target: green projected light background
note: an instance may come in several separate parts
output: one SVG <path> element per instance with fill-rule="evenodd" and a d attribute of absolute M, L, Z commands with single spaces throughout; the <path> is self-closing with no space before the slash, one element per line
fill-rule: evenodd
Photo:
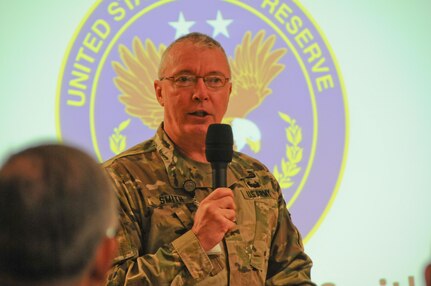
<path fill-rule="evenodd" d="M 323 220 L 304 246 L 314 262 L 312 277 L 318 285 L 368 285 L 387 285 L 425 285 L 423 274 L 425 265 L 431 262 L 431 184 L 430 173 L 431 150 L 431 86 L 431 16 L 431 0 L 399 1 L 365 1 L 305 0 L 299 3 L 314 20 L 330 45 L 340 69 L 346 92 L 349 133 L 347 159 L 337 195 Z M 57 93 L 60 72 L 64 64 L 64 58 L 77 29 L 94 5 L 93 1 L 84 0 L 64 1 L 44 0 L 0 1 L 0 163 L 11 153 L 33 144 L 58 140 L 56 121 Z"/>

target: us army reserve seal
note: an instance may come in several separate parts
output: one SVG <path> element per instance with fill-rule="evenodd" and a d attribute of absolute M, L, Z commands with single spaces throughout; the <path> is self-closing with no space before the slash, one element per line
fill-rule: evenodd
<path fill-rule="evenodd" d="M 339 70 L 330 47 L 317 26 L 298 1 L 235 1 L 168 0 L 156 1 L 125 0 L 121 1 L 98 1 L 91 9 L 77 30 L 66 53 L 60 76 L 57 98 L 57 132 L 61 140 L 79 145 L 103 161 L 152 136 L 163 117 L 163 111 L 156 101 L 153 85 L 161 55 L 168 44 L 182 35 L 195 31 L 206 33 L 220 42 L 226 50 L 231 64 L 233 89 L 224 121 L 232 125 L 236 149 L 258 159 L 268 166 L 280 183 L 289 209 L 306 242 L 324 217 L 337 191 L 345 161 L 347 141 L 347 123 L 345 93 Z"/>

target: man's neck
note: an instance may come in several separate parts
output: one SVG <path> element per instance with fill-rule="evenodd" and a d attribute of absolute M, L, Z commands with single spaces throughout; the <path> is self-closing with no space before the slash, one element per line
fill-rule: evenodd
<path fill-rule="evenodd" d="M 174 144 L 179 152 L 188 158 L 198 162 L 202 162 L 207 163 L 205 152 L 205 141 L 206 133 L 195 133 L 189 136 L 181 135 L 183 136 L 173 136 L 176 134 L 171 134 L 170 135 L 171 131 L 167 129 L 164 125 L 162 125 L 163 131 L 167 136 Z"/>
<path fill-rule="evenodd" d="M 205 139 L 200 138 L 200 139 L 195 138 L 194 140 L 179 140 L 179 142 L 174 142 L 178 150 L 185 156 L 195 161 L 202 162 L 207 162 L 205 152 Z"/>

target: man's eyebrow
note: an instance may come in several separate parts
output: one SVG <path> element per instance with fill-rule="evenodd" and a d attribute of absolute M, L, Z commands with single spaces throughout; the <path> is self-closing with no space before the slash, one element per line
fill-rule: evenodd
<path fill-rule="evenodd" d="M 225 74 L 223 72 L 219 71 L 212 71 L 205 74 L 206 75 L 221 75 L 225 76 Z"/>

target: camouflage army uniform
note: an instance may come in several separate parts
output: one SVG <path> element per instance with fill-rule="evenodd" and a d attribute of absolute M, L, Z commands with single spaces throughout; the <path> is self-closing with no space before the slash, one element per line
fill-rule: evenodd
<path fill-rule="evenodd" d="M 233 190 L 237 212 L 236 218 L 237 228 L 226 234 L 221 244 L 222 253 L 218 255 L 207 255 L 201 247 L 197 238 L 191 230 L 194 214 L 200 201 L 211 192 L 211 169 L 210 164 L 196 162 L 186 158 L 179 154 L 161 126 L 154 138 L 138 145 L 104 163 L 104 166 L 115 183 L 120 203 L 120 228 L 117 236 L 120 246 L 119 251 L 108 279 L 108 285 L 266 285 L 314 285 L 310 280 L 311 259 L 304 253 L 300 235 L 289 216 L 278 184 L 266 167 L 257 161 L 243 154 L 235 152 L 228 171 L 228 186 Z"/>

